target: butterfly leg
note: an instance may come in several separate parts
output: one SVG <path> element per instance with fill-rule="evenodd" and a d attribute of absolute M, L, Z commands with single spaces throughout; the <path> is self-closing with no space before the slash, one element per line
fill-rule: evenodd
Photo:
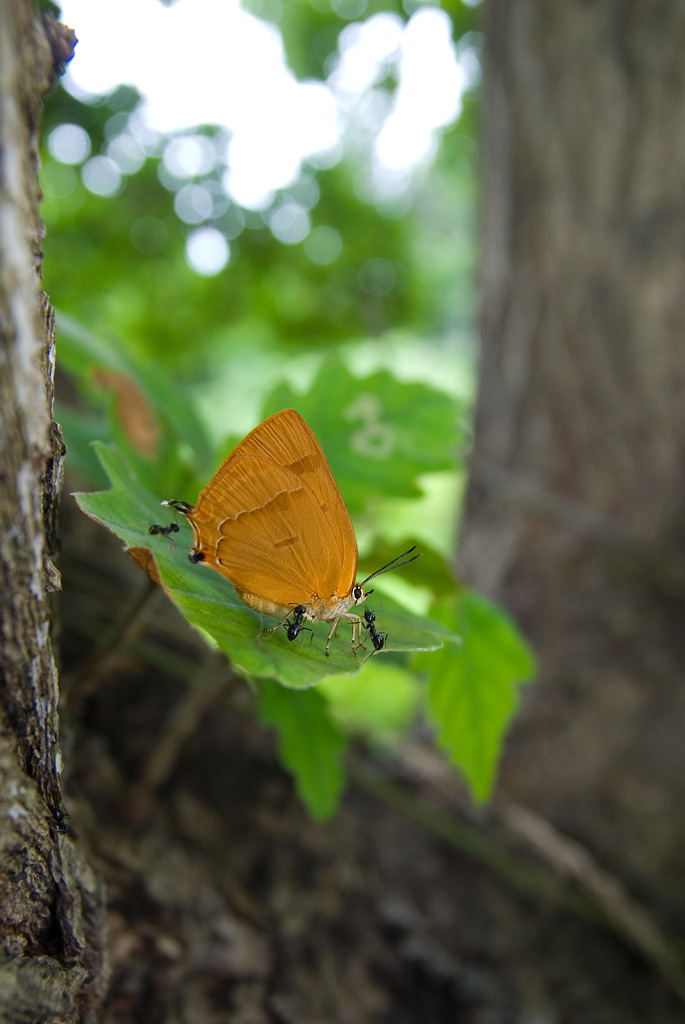
<path fill-rule="evenodd" d="M 365 649 L 365 641 L 369 638 L 367 634 L 362 640 L 361 633 L 361 624 L 357 624 L 357 632 L 356 639 L 357 641 L 355 645 L 354 624 L 353 627 L 353 653 L 356 654 L 357 650 L 361 649 Z"/>
<path fill-rule="evenodd" d="M 356 649 L 363 646 L 363 643 L 361 635 L 361 631 L 364 624 L 362 620 L 359 616 L 355 615 L 352 621 L 352 645 L 353 653 L 356 653 Z M 355 644 L 355 635 L 356 637 L 356 647 Z M 356 635 L 355 632 L 355 627 L 356 629 Z"/>
<path fill-rule="evenodd" d="M 325 655 L 329 657 L 329 648 L 331 639 L 333 636 L 337 636 L 337 633 L 340 622 L 343 617 L 353 623 L 353 643 L 354 641 L 354 636 L 355 620 L 362 621 L 357 618 L 359 617 L 346 614 L 344 616 L 340 616 L 334 620 L 333 625 L 328 635 L 325 651 Z"/>
<path fill-rule="evenodd" d="M 363 623 L 358 615 L 346 613 L 335 620 L 328 636 L 325 652 L 326 656 L 329 656 L 329 647 L 331 638 L 336 635 L 339 624 L 342 618 L 343 618 L 352 624 L 352 651 L 356 654 L 356 648 L 359 644 L 355 645 L 355 641 L 361 639 L 361 630 Z"/>
<path fill-rule="evenodd" d="M 272 627 L 260 627 L 260 634 L 276 632 L 279 628 L 287 623 L 290 617 L 290 611 L 278 622 Z"/>
<path fill-rule="evenodd" d="M 328 635 L 325 650 L 325 656 L 329 657 L 329 648 L 331 639 L 335 633 L 336 635 L 340 619 L 338 617 L 334 622 Z"/>

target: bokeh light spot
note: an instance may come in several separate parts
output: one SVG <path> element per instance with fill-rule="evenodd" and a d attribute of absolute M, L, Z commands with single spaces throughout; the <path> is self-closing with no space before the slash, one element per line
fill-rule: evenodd
<path fill-rule="evenodd" d="M 174 139 L 165 147 L 163 157 L 164 165 L 171 174 L 178 178 L 188 178 L 206 174 L 213 169 L 216 164 L 217 157 L 215 148 L 210 139 L 198 134 L 181 136 Z"/>
<path fill-rule="evenodd" d="M 310 221 L 308 213 L 303 207 L 296 203 L 287 202 L 275 209 L 269 218 L 269 226 L 275 238 L 282 243 L 290 245 L 297 244 L 307 237 L 310 229 Z"/>
<path fill-rule="evenodd" d="M 141 168 L 146 158 L 145 151 L 134 137 L 127 132 L 122 132 L 111 139 L 107 146 L 106 153 L 116 164 L 124 174 L 133 175 Z"/>
<path fill-rule="evenodd" d="M 111 158 L 104 156 L 95 156 L 83 165 L 81 172 L 82 179 L 85 186 L 91 193 L 104 197 L 109 197 L 118 193 L 123 186 L 123 177 L 119 169 Z"/>
<path fill-rule="evenodd" d="M 91 149 L 91 143 L 89 135 L 80 125 L 65 123 L 55 128 L 48 136 L 48 148 L 52 156 L 61 163 L 71 165 L 80 164 L 89 156 Z"/>
<path fill-rule="evenodd" d="M 205 187 L 201 185 L 191 184 L 183 186 L 174 197 L 174 208 L 179 218 L 184 222 L 190 224 L 199 224 L 211 217 L 213 212 L 213 198 L 211 192 Z"/>
<path fill-rule="evenodd" d="M 226 239 L 217 229 L 210 227 L 203 227 L 192 232 L 188 237 L 186 243 L 186 259 L 190 267 L 199 275 L 208 277 L 217 275 L 227 264 L 230 257 L 230 248 Z"/>
<path fill-rule="evenodd" d="M 325 225 L 319 225 L 313 229 L 304 241 L 305 253 L 313 263 L 324 266 L 332 264 L 340 256 L 342 249 L 342 239 L 340 234 L 335 228 Z"/>
<path fill-rule="evenodd" d="M 360 18 L 364 13 L 368 5 L 368 0 L 331 0 L 331 7 L 339 17 L 349 21 Z"/>

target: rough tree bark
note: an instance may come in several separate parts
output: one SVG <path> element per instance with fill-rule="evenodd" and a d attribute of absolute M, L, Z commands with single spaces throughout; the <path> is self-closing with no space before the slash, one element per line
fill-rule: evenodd
<path fill-rule="evenodd" d="M 38 213 L 38 135 L 42 98 L 73 46 L 73 39 L 53 21 L 35 16 L 28 0 L 1 0 L 0 5 L 0 395 L 0 617 L 2 636 L 0 699 L 0 1015 L 5 1022 L 51 1021 L 68 1023 L 88 1020 L 102 984 L 101 894 L 94 875 L 67 834 L 60 789 L 57 729 L 57 674 L 51 646 L 49 592 L 59 588 L 59 576 L 51 561 L 63 450 L 59 428 L 51 421 L 55 331 L 50 308 L 40 290 L 42 224 Z"/>
<path fill-rule="evenodd" d="M 542 675 L 514 732 L 494 809 L 472 811 L 438 758 L 415 743 L 391 763 L 355 765 L 356 782 L 337 820 L 324 826 L 307 821 L 275 759 L 272 740 L 243 713 L 250 694 L 237 688 L 214 702 L 164 773 L 150 772 L 150 756 L 192 688 L 185 685 L 200 657 L 196 640 L 167 606 L 154 626 L 166 658 L 157 674 L 134 649 L 116 651 L 85 698 L 73 702 L 68 802 L 75 830 L 107 881 L 110 977 L 104 982 L 101 891 L 64 826 L 55 761 L 55 673 L 48 639 L 44 531 L 46 465 L 60 453 L 51 440 L 38 275 L 40 237 L 34 151 L 40 97 L 53 61 L 27 0 L 0 0 L 0 246 L 0 330 L 4 368 L 0 380 L 3 673 L 0 712 L 0 905 L 4 945 L 0 971 L 0 1013 L 5 1021 L 68 1023 L 91 1019 L 106 983 L 102 1024 L 179 1020 L 191 1024 L 426 1024 L 600 1021 L 610 1024 L 681 1024 L 684 971 L 665 937 L 678 931 L 683 901 L 683 700 L 679 672 L 682 404 L 678 322 L 685 296 L 682 279 L 685 79 L 681 6 L 668 2 L 489 2 L 486 104 L 482 374 L 473 469 L 462 551 L 464 573 L 513 609 L 541 655 Z M 138 581 L 117 545 L 81 517 L 66 524 L 64 658 L 78 680 L 90 625 L 97 636 Z M 571 877 L 593 900 L 543 875 L 542 862 Z"/>
<path fill-rule="evenodd" d="M 649 906 L 656 920 L 682 939 L 685 907 L 685 689 L 683 685 L 685 379 L 685 61 L 685 6 L 664 0 L 547 3 L 543 0 L 489 0 L 486 10 L 485 114 L 482 285 L 482 357 L 472 470 L 461 547 L 462 574 L 510 608 L 541 656 L 540 680 L 528 693 L 505 760 L 501 787 L 579 840 Z"/>

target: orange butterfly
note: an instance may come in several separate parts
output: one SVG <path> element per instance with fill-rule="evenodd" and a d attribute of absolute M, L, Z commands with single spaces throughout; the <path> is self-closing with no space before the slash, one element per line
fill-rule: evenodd
<path fill-rule="evenodd" d="M 293 613 L 296 619 L 288 625 L 288 639 L 295 640 L 305 621 L 333 623 L 326 644 L 325 655 L 341 620 L 352 622 L 352 642 L 361 637 L 361 627 L 369 628 L 351 608 L 362 603 L 371 591 L 365 592 L 364 585 L 375 577 L 421 557 L 405 558 L 415 550 L 414 546 L 360 583 L 355 583 L 358 560 L 357 544 L 350 517 L 324 454 L 309 426 L 294 409 L 286 409 L 266 419 L 238 444 L 199 495 L 196 506 L 174 499 L 162 502 L 183 514 L 192 526 L 194 541 L 189 556 L 191 562 L 205 564 L 230 579 L 242 601 L 258 612 L 281 617 L 283 623 Z M 376 650 L 381 635 L 369 631 Z"/>

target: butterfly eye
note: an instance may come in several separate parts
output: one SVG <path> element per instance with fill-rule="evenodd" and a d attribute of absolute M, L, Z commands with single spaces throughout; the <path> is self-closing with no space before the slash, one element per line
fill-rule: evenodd
<path fill-rule="evenodd" d="M 352 595 L 356 603 L 360 602 L 364 597 L 364 591 L 362 585 L 355 585 L 352 591 Z"/>

